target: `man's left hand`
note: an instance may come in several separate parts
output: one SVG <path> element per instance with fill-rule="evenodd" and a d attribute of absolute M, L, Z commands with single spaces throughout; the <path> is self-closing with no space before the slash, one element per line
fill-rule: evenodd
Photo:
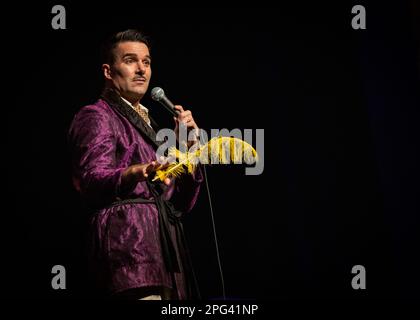
<path fill-rule="evenodd" d="M 197 135 L 199 131 L 199 128 L 196 123 L 194 119 L 190 110 L 184 110 L 182 106 L 180 105 L 175 105 L 175 109 L 179 111 L 178 116 L 174 117 L 175 123 L 175 131 L 177 139 L 179 139 L 179 131 L 180 125 L 186 127 L 188 135 L 190 132 L 190 131 L 195 130 Z M 190 147 L 197 141 L 196 136 L 194 141 L 187 141 L 187 146 Z"/>

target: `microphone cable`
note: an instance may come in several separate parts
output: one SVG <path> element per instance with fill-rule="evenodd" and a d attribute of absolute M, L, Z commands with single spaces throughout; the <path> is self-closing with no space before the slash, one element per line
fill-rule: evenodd
<path fill-rule="evenodd" d="M 208 198 L 210 210 L 213 232 L 215 244 L 217 260 L 221 279 L 222 291 L 223 300 L 226 300 L 225 287 L 223 272 L 221 262 L 218 243 L 216 231 L 214 215 L 212 203 L 210 190 L 209 187 L 207 175 L 206 166 L 204 163 L 202 166 L 203 167 L 204 177 Z"/>

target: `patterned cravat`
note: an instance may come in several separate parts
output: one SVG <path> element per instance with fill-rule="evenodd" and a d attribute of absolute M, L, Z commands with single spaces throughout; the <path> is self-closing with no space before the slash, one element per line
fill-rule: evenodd
<path fill-rule="evenodd" d="M 150 125 L 150 120 L 148 114 L 140 105 L 141 104 L 137 104 L 134 108 L 135 110 L 139 115 L 146 123 Z"/>

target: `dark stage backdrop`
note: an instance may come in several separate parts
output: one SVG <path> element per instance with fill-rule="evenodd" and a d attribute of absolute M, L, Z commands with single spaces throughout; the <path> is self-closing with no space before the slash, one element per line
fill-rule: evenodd
<path fill-rule="evenodd" d="M 349 298 L 353 299 L 419 297 L 419 229 L 419 81 L 419 6 L 413 1 L 395 1 L 388 3 L 340 2 L 342 4 L 282 5 L 277 8 L 193 8 L 145 7 L 141 2 L 100 6 L 66 5 L 66 30 L 53 30 L 51 9 L 56 3 L 26 6 L 8 12 L 17 17 L 3 32 L 3 124 L 6 140 L 2 147 L 5 195 L 2 212 L 2 291 L 13 297 L 28 295 L 44 298 L 90 298 L 85 256 L 86 217 L 71 184 L 66 136 L 71 119 L 79 108 L 96 100 L 103 84 L 99 56 L 99 45 L 110 33 L 128 28 L 139 28 L 152 38 L 153 74 L 151 86 L 162 86 L 172 101 L 192 110 L 197 122 L 204 129 L 264 129 L 264 173 L 258 176 L 245 176 L 244 166 L 212 166 L 207 169 L 228 299 Z M 197 205 L 186 219 L 185 226 L 203 299 L 216 299 L 222 296 L 208 201 L 204 185 Z M 367 30 L 353 30 L 351 7 L 357 4 L 366 4 Z M 160 105 L 146 97 L 144 103 L 162 126 L 172 126 L 172 119 Z M 52 290 L 53 265 L 64 265 L 67 273 L 67 290 Z M 354 290 L 351 285 L 353 265 L 363 265 L 366 269 L 366 290 Z"/>

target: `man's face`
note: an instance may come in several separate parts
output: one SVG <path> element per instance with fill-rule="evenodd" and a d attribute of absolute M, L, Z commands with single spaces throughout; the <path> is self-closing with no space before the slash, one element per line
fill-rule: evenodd
<path fill-rule="evenodd" d="M 114 50 L 114 54 L 115 60 L 112 66 L 105 64 L 103 66 L 104 74 L 106 78 L 112 81 L 116 89 L 120 92 L 121 96 L 133 103 L 137 102 L 146 94 L 151 76 L 151 59 L 148 47 L 144 43 L 127 41 L 129 42 L 120 42 Z"/>

